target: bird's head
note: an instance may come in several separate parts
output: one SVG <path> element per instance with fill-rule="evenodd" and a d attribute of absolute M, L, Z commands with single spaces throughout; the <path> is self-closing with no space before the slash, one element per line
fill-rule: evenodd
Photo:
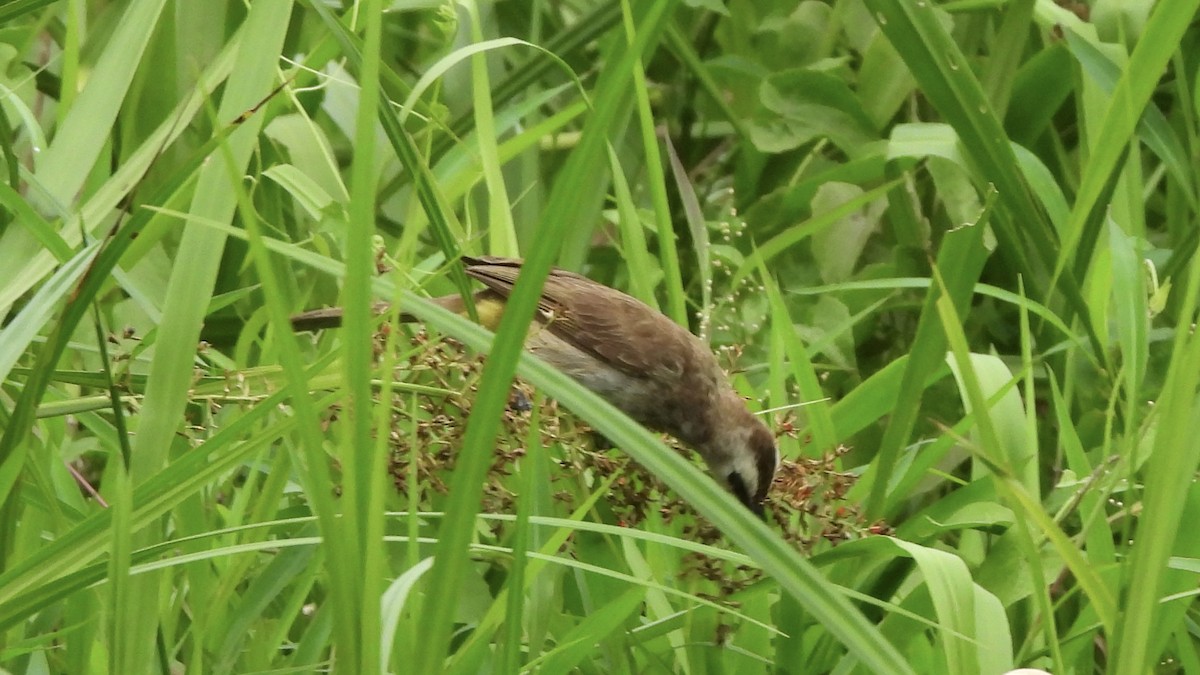
<path fill-rule="evenodd" d="M 726 416 L 725 423 L 715 435 L 705 454 L 710 471 L 740 501 L 760 517 L 764 515 L 764 502 L 779 464 L 779 457 L 774 436 L 762 422 L 746 410 L 743 402 L 738 399 L 736 411 L 731 410 Z"/>

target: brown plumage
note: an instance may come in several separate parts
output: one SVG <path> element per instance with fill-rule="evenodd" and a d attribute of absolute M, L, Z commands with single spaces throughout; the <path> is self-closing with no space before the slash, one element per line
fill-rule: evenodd
<path fill-rule="evenodd" d="M 554 268 L 548 276 L 539 301 L 537 316 L 526 340 L 527 349 L 599 395 L 648 428 L 669 433 L 700 452 L 715 477 L 758 514 L 779 463 L 774 438 L 764 424 L 751 414 L 731 386 L 705 343 L 667 317 L 630 296 L 571 272 Z M 521 260 L 492 257 L 463 257 L 467 274 L 487 287 L 474 296 L 481 323 L 494 330 L 521 268 Z M 335 308 L 304 313 L 291 318 L 295 330 L 312 330 L 340 325 L 341 311 Z M 458 313 L 464 310 L 461 296 L 449 296 L 433 300 Z"/>

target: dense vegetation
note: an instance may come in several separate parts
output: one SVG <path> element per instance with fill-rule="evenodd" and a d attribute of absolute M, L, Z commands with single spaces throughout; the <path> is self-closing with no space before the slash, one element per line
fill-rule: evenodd
<path fill-rule="evenodd" d="M 1077 3 L 1046 0 L 748 0 L 517 2 L 14 0 L 0 5 L 0 148 L 0 430 L 0 666 L 12 673 L 483 672 L 761 672 L 1000 673 L 1023 665 L 1061 673 L 1200 672 L 1195 596 L 1200 559 L 1199 445 L 1189 429 L 1198 410 L 1200 59 L 1194 0 Z M 640 297 L 710 341 L 740 392 L 772 422 L 785 461 L 762 523 L 711 482 L 700 463 L 539 362 L 519 356 L 538 284 L 520 287 L 496 336 L 422 299 L 472 289 L 456 260 L 462 253 L 522 256 L 534 282 L 557 264 Z M 294 336 L 289 314 L 336 303 L 348 308 L 343 330 Z M 422 319 L 401 325 L 371 309 L 383 299 Z"/>

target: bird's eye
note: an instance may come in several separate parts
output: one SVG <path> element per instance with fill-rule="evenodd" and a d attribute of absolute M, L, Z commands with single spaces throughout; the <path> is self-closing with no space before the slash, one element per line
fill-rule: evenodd
<path fill-rule="evenodd" d="M 726 477 L 726 481 L 729 488 L 736 498 L 758 516 L 763 518 L 765 511 L 764 506 L 760 500 L 755 498 L 751 493 L 742 476 L 738 472 L 732 471 Z"/>

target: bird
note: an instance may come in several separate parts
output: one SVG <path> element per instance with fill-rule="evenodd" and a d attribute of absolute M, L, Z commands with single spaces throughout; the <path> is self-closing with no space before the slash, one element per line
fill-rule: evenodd
<path fill-rule="evenodd" d="M 545 281 L 533 323 L 524 343 L 527 350 L 594 392 L 650 430 L 670 434 L 697 452 L 704 460 L 712 476 L 756 515 L 763 517 L 765 500 L 780 462 L 774 435 L 760 419 L 750 412 L 703 341 L 665 315 L 637 299 L 574 272 L 553 268 Z M 481 325 L 496 330 L 523 263 L 516 258 L 462 256 L 466 274 L 485 286 L 472 297 Z M 340 326 L 343 312 L 337 307 L 312 310 L 291 317 L 294 331 L 312 331 Z M 431 299 L 450 311 L 465 315 L 465 303 L 461 294 Z M 401 321 L 416 321 L 414 316 L 401 314 Z"/>

